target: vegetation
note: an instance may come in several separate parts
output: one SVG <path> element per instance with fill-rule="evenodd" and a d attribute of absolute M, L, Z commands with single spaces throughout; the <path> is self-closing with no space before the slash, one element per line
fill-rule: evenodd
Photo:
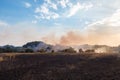
<path fill-rule="evenodd" d="M 79 53 L 83 53 L 85 52 L 81 49 L 79 49 Z"/>
<path fill-rule="evenodd" d="M 95 50 L 91 49 L 88 49 L 84 51 L 87 53 L 95 53 Z"/>
<path fill-rule="evenodd" d="M 36 52 L 44 53 L 47 51 L 45 49 L 41 49 Z"/>
<path fill-rule="evenodd" d="M 33 53 L 35 51 L 31 50 L 33 49 L 27 48 L 25 49 L 25 53 Z"/>
<path fill-rule="evenodd" d="M 76 52 L 71 46 L 70 48 L 62 50 L 59 52 L 70 53 L 76 53 Z"/>
<path fill-rule="evenodd" d="M 12 57 L 13 54 L 8 52 L 9 56 L 0 54 L 0 75 L 0 80 L 120 80 L 120 58 L 116 56 L 118 55 L 98 54 L 78 54 L 70 55 L 68 54 L 64 55 L 56 54 L 58 55 L 44 54 L 24 54 L 14 55 L 14 57 Z"/>

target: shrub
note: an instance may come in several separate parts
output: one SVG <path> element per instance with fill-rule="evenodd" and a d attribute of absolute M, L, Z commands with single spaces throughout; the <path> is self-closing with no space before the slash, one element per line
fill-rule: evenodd
<path fill-rule="evenodd" d="M 71 46 L 70 48 L 62 50 L 59 52 L 71 53 L 76 53 L 76 52 Z"/>
<path fill-rule="evenodd" d="M 26 53 L 30 53 L 35 52 L 31 49 L 27 48 L 25 50 Z"/>

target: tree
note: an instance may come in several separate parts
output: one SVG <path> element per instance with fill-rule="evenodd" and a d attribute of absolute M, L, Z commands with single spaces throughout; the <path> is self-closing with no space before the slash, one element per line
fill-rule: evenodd
<path fill-rule="evenodd" d="M 79 53 L 83 53 L 84 51 L 81 49 L 79 49 Z"/>

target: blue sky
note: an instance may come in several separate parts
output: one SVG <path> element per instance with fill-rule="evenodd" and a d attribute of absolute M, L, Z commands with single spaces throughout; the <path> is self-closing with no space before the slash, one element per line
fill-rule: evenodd
<path fill-rule="evenodd" d="M 0 45 L 8 44 L 21 45 L 28 41 L 41 40 L 45 41 L 49 43 L 62 44 L 67 44 L 63 42 L 65 41 L 61 41 L 64 37 L 67 42 L 68 45 L 70 41 L 74 44 L 71 45 L 78 44 L 82 44 L 86 43 L 91 44 L 98 44 L 117 45 L 119 42 L 119 30 L 120 30 L 119 26 L 120 20 L 118 17 L 120 17 L 120 1 L 118 0 L 11 0 L 1 0 L 0 3 L 0 28 L 1 26 L 0 35 Z M 71 33 L 74 34 L 74 37 L 80 37 L 80 39 L 77 38 L 78 41 L 73 41 L 75 40 L 69 41 L 68 37 L 69 32 L 73 32 Z M 112 40 L 106 43 L 102 40 L 104 39 L 106 42 L 109 38 L 110 39 Z M 96 39 L 98 35 L 102 34 L 102 36 L 98 37 L 98 40 L 94 39 L 95 37 Z M 53 37 L 51 40 L 47 40 L 52 36 Z M 116 43 L 113 39 L 113 38 L 117 39 Z M 106 36 L 110 37 L 107 39 L 104 37 Z M 81 34 L 82 36 L 83 39 L 81 39 Z M 66 40 L 65 36 L 66 37 L 68 38 L 67 40 Z M 92 39 L 89 40 L 89 38 L 93 38 Z"/>

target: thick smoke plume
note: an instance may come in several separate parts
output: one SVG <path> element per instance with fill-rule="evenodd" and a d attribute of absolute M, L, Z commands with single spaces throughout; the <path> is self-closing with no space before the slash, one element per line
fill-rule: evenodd
<path fill-rule="evenodd" d="M 64 35 L 60 38 L 59 44 L 66 45 L 77 45 L 85 43 L 86 39 L 86 37 L 78 33 L 73 31 L 70 31 Z"/>
<path fill-rule="evenodd" d="M 59 37 L 59 38 L 52 34 L 50 37 L 50 35 L 42 38 L 42 40 L 48 43 L 53 44 L 68 45 L 77 45 L 86 44 L 97 45 L 95 44 L 101 45 L 105 45 L 116 46 L 120 44 L 120 37 L 119 39 L 120 35 L 118 34 L 112 34 L 108 33 L 110 34 L 103 33 L 105 34 L 97 32 L 93 32 L 89 31 L 84 34 L 80 32 L 76 31 L 70 31 L 65 34 Z"/>
<path fill-rule="evenodd" d="M 54 42 L 58 41 L 56 42 L 63 45 L 75 45 L 86 44 L 90 44 L 94 45 L 95 44 L 104 45 L 108 45 L 115 46 L 120 44 L 120 10 L 118 10 L 110 16 L 98 21 L 96 21 L 87 25 L 83 30 L 82 28 L 82 32 L 80 31 L 75 31 L 69 30 L 71 31 L 65 32 L 67 33 L 59 37 L 59 41 L 57 38 L 57 40 L 53 40 Z M 55 37 L 54 39 L 56 39 Z M 78 26 L 79 28 L 79 25 Z M 49 43 L 49 40 L 48 41 Z"/>

